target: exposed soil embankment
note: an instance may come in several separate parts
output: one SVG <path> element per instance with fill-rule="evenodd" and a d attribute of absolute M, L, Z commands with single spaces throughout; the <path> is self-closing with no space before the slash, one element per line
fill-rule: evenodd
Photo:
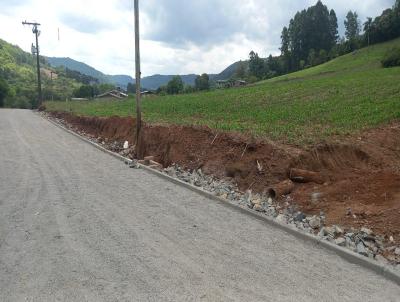
<path fill-rule="evenodd" d="M 195 127 L 168 125 L 144 125 L 144 154 L 152 156 L 165 167 L 175 163 L 187 169 L 201 169 L 206 173 L 221 177 L 231 177 L 243 191 L 250 189 L 262 193 L 277 184 L 288 179 L 292 168 L 315 172 L 322 181 L 314 181 L 296 182 L 289 195 L 302 211 L 311 214 L 325 213 L 328 224 L 337 224 L 349 227 L 367 226 L 380 234 L 400 240 L 400 123 L 368 131 L 357 137 L 342 138 L 340 142 L 334 141 L 305 149 L 258 140 L 237 134 L 217 132 L 206 127 Z M 108 143 L 116 141 L 122 144 L 126 140 L 134 145 L 135 121 L 131 118 L 113 117 L 109 118 L 79 117 L 66 113 L 51 113 L 56 117 L 61 119 L 92 137 L 100 137 Z"/>

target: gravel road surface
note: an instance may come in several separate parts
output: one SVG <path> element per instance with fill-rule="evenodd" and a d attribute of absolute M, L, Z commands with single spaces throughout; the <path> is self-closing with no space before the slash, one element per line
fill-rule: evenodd
<path fill-rule="evenodd" d="M 348 263 L 331 252 L 298 239 L 253 218 L 140 170 L 129 169 L 119 161 L 58 128 L 31 111 L 17 110 L 0 110 L 0 301 L 96 301 L 303 301 L 399 301 L 400 287 L 368 270 Z"/>

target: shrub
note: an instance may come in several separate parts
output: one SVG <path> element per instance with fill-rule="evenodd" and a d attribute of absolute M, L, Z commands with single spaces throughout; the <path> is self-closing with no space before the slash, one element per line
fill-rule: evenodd
<path fill-rule="evenodd" d="M 387 52 L 382 61 L 381 62 L 383 66 L 383 67 L 387 68 L 391 67 L 400 66 L 400 48 L 396 47 L 398 48 L 393 48 Z"/>
<path fill-rule="evenodd" d="M 3 107 L 4 105 L 4 100 L 7 96 L 9 92 L 9 87 L 6 81 L 0 78 L 0 107 Z"/>

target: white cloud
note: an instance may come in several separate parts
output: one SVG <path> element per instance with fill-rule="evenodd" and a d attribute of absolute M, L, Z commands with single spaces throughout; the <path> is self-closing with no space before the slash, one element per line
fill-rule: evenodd
<path fill-rule="evenodd" d="M 204 72 L 217 73 L 233 62 L 242 59 L 246 59 L 250 50 L 254 50 L 265 56 L 271 53 L 279 53 L 280 34 L 282 27 L 287 24 L 296 11 L 315 4 L 316 0 L 248 0 L 244 2 L 233 0 L 199 0 L 195 1 L 177 0 L 142 0 L 141 4 L 142 68 L 143 75 L 155 74 L 200 73 Z M 8 1 L 0 0 L 0 37 L 29 51 L 34 36 L 28 27 L 22 27 L 21 20 L 36 20 L 42 23 L 40 40 L 41 50 L 43 55 L 70 57 L 84 62 L 106 73 L 134 75 L 133 5 L 131 0 L 98 1 L 92 0 L 71 0 L 67 1 L 55 0 L 22 0 Z M 388 0 L 324 0 L 323 3 L 336 11 L 341 25 L 347 10 L 356 10 L 363 21 L 368 16 L 376 16 L 384 9 L 391 6 L 394 1 Z M 60 42 L 57 32 L 60 28 Z"/>

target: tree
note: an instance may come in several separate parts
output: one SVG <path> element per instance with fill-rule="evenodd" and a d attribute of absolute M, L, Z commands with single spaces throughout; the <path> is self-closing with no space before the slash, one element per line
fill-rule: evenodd
<path fill-rule="evenodd" d="M 290 71 L 291 67 L 290 60 L 290 49 L 289 51 L 290 44 L 290 40 L 289 31 L 287 27 L 284 27 L 282 31 L 281 38 L 281 46 L 280 51 L 281 49 L 281 55 L 283 59 L 284 68 L 285 72 Z"/>
<path fill-rule="evenodd" d="M 208 74 L 204 73 L 205 74 L 199 75 L 197 76 L 195 80 L 195 86 L 196 90 L 209 90 L 210 88 L 210 82 Z"/>
<path fill-rule="evenodd" d="M 282 56 L 289 54 L 289 46 L 290 42 L 289 31 L 287 27 L 285 26 L 282 31 L 281 38 L 281 48 L 280 48 Z"/>
<path fill-rule="evenodd" d="M 278 57 L 273 57 L 272 55 L 268 55 L 270 56 L 266 59 L 265 66 L 265 73 L 266 73 L 265 77 L 267 78 L 271 78 L 277 75 L 282 74 L 282 63 L 280 58 Z"/>
<path fill-rule="evenodd" d="M 358 18 L 358 14 L 355 12 L 349 11 L 344 22 L 345 28 L 345 35 L 348 41 L 349 40 L 355 40 L 360 34 L 360 22 Z"/>
<path fill-rule="evenodd" d="M 370 39 L 372 24 L 372 18 L 368 17 L 366 22 L 364 24 L 364 31 L 366 40 L 368 47 L 370 44 Z"/>
<path fill-rule="evenodd" d="M 76 89 L 73 94 L 77 98 L 89 98 L 94 97 L 94 90 L 92 86 L 90 85 L 83 85 Z"/>
<path fill-rule="evenodd" d="M 135 93 L 136 91 L 136 85 L 133 83 L 128 83 L 127 88 L 127 92 L 130 93 Z"/>
<path fill-rule="evenodd" d="M 326 50 L 322 49 L 321 49 L 318 56 L 318 64 L 322 64 L 326 62 L 328 59 L 328 54 Z"/>
<path fill-rule="evenodd" d="M 4 100 L 7 96 L 9 92 L 9 87 L 6 81 L 0 78 L 0 107 L 4 107 Z"/>
<path fill-rule="evenodd" d="M 167 87 L 167 93 L 170 94 L 178 94 L 184 91 L 184 85 L 182 79 L 178 74 L 177 76 L 175 76 L 168 82 Z"/>
<path fill-rule="evenodd" d="M 300 61 L 308 61 L 311 50 L 314 49 L 315 54 L 319 54 L 321 50 L 325 50 L 328 54 L 337 43 L 338 37 L 338 27 L 336 14 L 334 10 L 329 10 L 320 0 L 315 5 L 308 8 L 308 9 L 297 12 L 295 16 L 291 20 L 288 28 L 285 27 L 282 32 L 281 39 L 282 44 L 281 49 L 284 65 L 289 66 L 289 71 L 294 70 L 298 70 L 300 67 Z"/>
<path fill-rule="evenodd" d="M 98 85 L 99 94 L 100 94 L 116 89 L 115 85 L 108 83 L 103 83 Z"/>
<path fill-rule="evenodd" d="M 316 53 L 314 49 L 311 49 L 309 53 L 309 55 L 307 61 L 307 62 L 309 66 L 313 66 L 317 65 L 317 57 Z"/>
<path fill-rule="evenodd" d="M 265 74 L 265 67 L 264 60 L 261 58 L 260 58 L 258 54 L 253 51 L 251 51 L 249 55 L 249 69 L 250 75 L 252 75 L 258 78 L 258 79 L 262 79 Z"/>
<path fill-rule="evenodd" d="M 329 16 L 330 24 L 330 38 L 332 43 L 332 47 L 334 47 L 337 43 L 339 39 L 338 26 L 338 20 L 335 11 L 332 9 L 330 12 Z"/>
<path fill-rule="evenodd" d="M 244 79 L 246 76 L 246 66 L 244 62 L 240 61 L 237 68 L 235 73 L 235 77 L 239 79 Z"/>
<path fill-rule="evenodd" d="M 184 88 L 183 93 L 188 94 L 188 93 L 192 93 L 196 91 L 195 87 L 194 87 L 190 85 L 185 85 Z"/>

